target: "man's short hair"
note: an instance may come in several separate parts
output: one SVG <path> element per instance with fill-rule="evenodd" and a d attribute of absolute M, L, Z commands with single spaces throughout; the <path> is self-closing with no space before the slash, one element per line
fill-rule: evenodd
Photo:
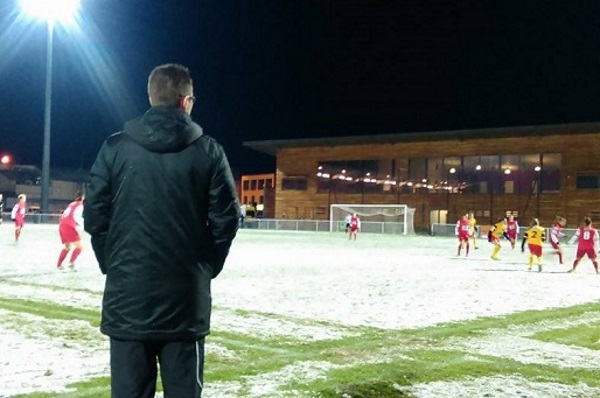
<path fill-rule="evenodd" d="M 152 105 L 177 107 L 182 96 L 189 96 L 193 95 L 193 82 L 188 68 L 179 64 L 164 64 L 154 68 L 150 74 L 148 80 L 148 92 Z"/>

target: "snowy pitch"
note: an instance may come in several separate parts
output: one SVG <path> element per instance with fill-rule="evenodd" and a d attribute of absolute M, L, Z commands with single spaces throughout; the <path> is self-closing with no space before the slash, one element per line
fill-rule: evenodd
<path fill-rule="evenodd" d="M 571 267 L 576 247 L 564 245 L 565 265 L 559 265 L 549 246 L 545 247 L 544 272 L 527 271 L 527 255 L 511 249 L 506 241 L 500 255 L 501 261 L 490 260 L 491 245 L 484 240 L 466 257 L 456 257 L 457 239 L 421 236 L 404 237 L 362 234 L 355 243 L 342 233 L 305 233 L 240 230 L 223 272 L 213 283 L 213 331 L 224 330 L 263 336 L 294 335 L 309 340 L 334 339 L 345 334 L 344 325 L 362 325 L 393 329 L 416 328 L 442 323 L 511 313 L 526 310 L 568 306 L 597 301 L 600 297 L 600 276 L 596 275 L 589 260 L 584 259 L 574 274 L 564 273 Z M 68 384 L 108 374 L 107 339 L 91 327 L 89 333 L 95 343 L 84 346 L 47 337 L 53 330 L 73 328 L 72 322 L 40 322 L 36 316 L 18 316 L 9 311 L 0 310 L 0 397 L 43 391 L 64 391 Z M 14 245 L 12 224 L 0 225 L 0 297 L 54 302 L 79 308 L 99 309 L 104 280 L 97 267 L 89 242 L 77 263 L 76 272 L 55 270 L 55 262 L 61 248 L 56 226 L 26 224 L 19 243 Z M 516 378 L 490 378 L 458 383 L 434 383 L 415 387 L 413 392 L 422 397 L 452 397 L 459 390 L 466 398 L 493 390 L 495 384 L 500 384 L 531 397 L 600 396 L 600 392 L 582 385 L 567 389 L 547 383 L 538 385 Z M 499 336 L 497 341 L 461 341 L 472 351 L 508 357 L 531 363 L 569 361 L 575 367 L 600 366 L 600 358 L 597 352 L 584 352 L 575 348 L 549 345 L 508 347 Z M 269 319 L 258 314 L 254 317 L 243 317 L 233 312 L 239 309 L 252 312 L 280 314 L 293 318 L 332 321 L 340 327 L 313 326 L 301 328 L 295 322 Z M 278 380 L 287 381 L 283 374 L 262 376 L 253 392 L 255 397 L 274 397 Z M 207 384 L 206 397 L 235 397 L 235 386 Z M 206 349 L 228 355 L 224 348 L 211 343 L 209 336 Z M 16 333 L 26 327 L 28 333 Z M 66 295 L 61 286 L 70 289 Z M 311 364 L 317 370 L 322 364 Z M 520 338 L 518 329 L 513 338 Z"/>

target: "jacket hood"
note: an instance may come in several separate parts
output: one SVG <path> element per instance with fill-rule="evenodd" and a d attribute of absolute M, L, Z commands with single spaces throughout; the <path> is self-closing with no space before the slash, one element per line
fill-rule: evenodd
<path fill-rule="evenodd" d="M 124 133 L 130 137 L 137 143 L 148 150 L 154 152 L 163 153 L 180 151 L 191 144 L 203 135 L 202 129 L 199 125 L 192 121 L 190 116 L 180 109 L 168 107 L 157 106 L 151 108 L 141 117 L 130 121 L 125 124 Z"/>

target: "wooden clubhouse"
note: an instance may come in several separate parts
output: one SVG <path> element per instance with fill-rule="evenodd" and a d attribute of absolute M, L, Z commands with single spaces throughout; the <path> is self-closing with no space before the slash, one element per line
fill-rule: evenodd
<path fill-rule="evenodd" d="M 328 219 L 330 205 L 337 203 L 372 204 L 405 204 L 415 209 L 414 224 L 417 231 L 425 231 L 434 223 L 454 223 L 464 212 L 473 211 L 482 225 L 509 214 L 517 216 L 523 226 L 537 216 L 543 225 L 549 226 L 557 214 L 566 217 L 570 228 L 577 227 L 585 215 L 600 223 L 600 123 L 570 124 L 492 128 L 485 129 L 356 136 L 333 138 L 270 140 L 245 142 L 244 146 L 276 157 L 275 216 L 299 219 Z"/>

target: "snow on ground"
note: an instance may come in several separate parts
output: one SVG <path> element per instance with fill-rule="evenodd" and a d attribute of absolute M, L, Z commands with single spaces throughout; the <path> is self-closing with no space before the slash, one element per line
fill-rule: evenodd
<path fill-rule="evenodd" d="M 566 264 L 561 267 L 546 248 L 544 273 L 527 271 L 526 255 L 505 246 L 497 263 L 489 259 L 491 248 L 483 239 L 468 258 L 456 256 L 455 238 L 404 237 L 363 234 L 355 243 L 342 234 L 253 231 L 242 230 L 234 243 L 224 271 L 213 283 L 213 330 L 222 330 L 258 336 L 285 336 L 304 341 L 345 338 L 344 325 L 379 327 L 389 329 L 417 328 L 447 322 L 507 314 L 523 310 L 570 306 L 600 300 L 600 276 L 596 276 L 589 261 L 584 260 L 575 274 L 565 274 L 573 260 L 575 246 L 565 246 Z M 55 271 L 55 260 L 61 248 L 55 226 L 26 224 L 19 245 L 12 244 L 12 224 L 6 223 L 0 227 L 0 297 L 32 299 L 82 308 L 100 308 L 104 278 L 98 270 L 89 243 L 77 263 L 77 272 Z M 80 348 L 74 343 L 65 344 L 41 333 L 30 335 L 19 334 L 17 325 L 3 320 L 11 318 L 3 312 L 0 327 L 0 398 L 33 391 L 60 390 L 70 383 L 108 372 L 108 363 L 105 339 L 98 334 L 98 345 Z M 491 397 L 572 397 L 600 396 L 600 392 L 585 386 L 574 387 L 532 382 L 514 377 L 468 379 L 458 383 L 435 383 L 413 386 L 412 392 L 422 397 L 477 397 L 484 391 Z M 512 358 L 528 363 L 554 363 L 568 358 L 570 367 L 600 366 L 596 352 L 529 340 L 526 332 L 516 330 L 513 336 L 519 343 L 511 345 L 493 333 L 481 338 L 451 343 L 467 351 Z M 258 376 L 251 384 L 254 397 L 271 397 L 278 384 L 288 380 L 285 371 Z M 303 374 L 308 378 L 322 377 L 329 365 L 317 363 L 291 365 L 289 373 Z M 206 385 L 208 397 L 233 397 L 239 387 L 233 384 Z M 208 340 L 207 351 L 221 353 L 224 349 Z M 540 355 L 525 355 L 540 350 Z M 24 360 L 33 356 L 36 362 Z"/>
<path fill-rule="evenodd" d="M 98 329 L 90 329 L 90 333 L 96 335 L 96 344 L 89 344 L 90 340 L 84 344 L 80 344 L 75 340 L 66 340 L 62 338 L 48 338 L 48 331 L 56 332 L 65 331 L 86 327 L 86 323 L 79 321 L 62 321 L 48 320 L 42 317 L 22 315 L 18 319 L 9 312 L 0 310 L 0 316 L 2 323 L 0 330 L 0 350 L 2 354 L 0 358 L 0 396 L 3 397 L 49 389 L 60 392 L 67 391 L 65 387 L 67 384 L 94 377 L 105 375 L 109 370 L 108 346 L 105 340 L 101 338 Z M 25 321 L 29 323 L 28 328 L 32 333 L 25 335 L 15 332 L 12 325 L 17 322 L 22 326 Z"/>
<path fill-rule="evenodd" d="M 301 234 L 297 241 L 277 243 L 270 240 L 268 248 L 259 245 L 251 251 L 242 236 L 242 244 L 233 246 L 229 262 L 222 275 L 214 283 L 214 304 L 218 306 L 324 320 L 350 325 L 363 325 L 394 329 L 422 327 L 438 323 L 511 313 L 516 311 L 568 306 L 597 300 L 600 296 L 600 276 L 596 276 L 590 263 L 583 260 L 575 274 L 563 274 L 571 265 L 558 266 L 556 257 L 547 254 L 545 271 L 541 273 L 527 271 L 527 255 L 506 247 L 499 253 L 504 261 L 496 262 L 490 259 L 490 243 L 483 241 L 479 242 L 480 249 L 471 251 L 469 258 L 456 257 L 455 239 L 420 237 L 394 237 L 362 234 L 357 242 L 349 242 L 341 235 L 326 235 L 317 240 L 306 234 Z M 572 264 L 575 246 L 566 246 L 566 264 Z"/>
<path fill-rule="evenodd" d="M 600 389 L 591 389 L 586 385 L 578 384 L 574 386 L 567 386 L 556 383 L 533 383 L 529 380 L 513 376 L 499 376 L 495 377 L 469 378 L 460 382 L 436 382 L 417 385 L 410 388 L 398 387 L 399 390 L 408 391 L 421 397 L 442 398 L 505 398 L 509 397 L 524 398 L 597 398 L 600 394 Z"/>
<path fill-rule="evenodd" d="M 549 342 L 542 342 L 528 337 L 544 331 L 556 331 L 557 335 L 561 333 L 560 329 L 566 325 L 558 325 L 554 322 L 532 324 L 500 330 L 489 330 L 486 336 L 477 338 L 464 338 L 449 342 L 447 347 L 454 350 L 459 349 L 467 352 L 493 356 L 498 352 L 502 351 L 502 356 L 526 364 L 543 364 L 566 368 L 576 368 L 592 370 L 600 368 L 600 351 L 574 346 L 570 346 Z M 568 322 L 569 327 L 591 324 L 600 322 L 600 314 L 594 313 L 592 314 L 585 314 Z"/>

